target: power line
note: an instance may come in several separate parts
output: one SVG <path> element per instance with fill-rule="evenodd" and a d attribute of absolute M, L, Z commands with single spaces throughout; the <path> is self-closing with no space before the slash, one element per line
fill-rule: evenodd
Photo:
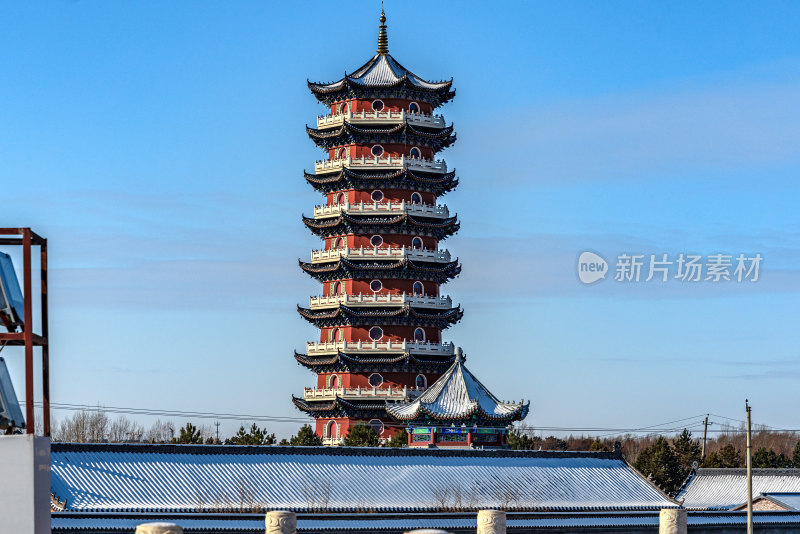
<path fill-rule="evenodd" d="M 276 416 L 272 415 L 245 414 L 187 411 L 95 405 L 68 403 L 50 403 L 51 409 L 61 411 L 94 411 L 114 414 L 196 419 L 207 419 L 282 423 L 311 423 L 310 419 L 306 417 Z M 547 426 L 538 426 L 530 428 L 517 428 L 519 432 L 530 434 L 546 432 L 594 434 L 599 438 L 623 434 L 680 433 L 683 429 L 698 430 L 702 428 L 705 414 L 693 416 L 648 426 L 632 428 L 598 427 L 579 426 L 571 427 Z M 708 433 L 731 433 L 744 432 L 736 429 L 709 429 Z M 800 429 L 786 429 L 762 425 L 775 431 L 786 432 L 800 432 Z M 405 427 L 405 425 L 390 423 L 383 423 L 388 427 Z M 740 422 L 733 418 L 710 414 L 715 417 Z M 35 402 L 34 407 L 42 408 L 42 402 Z M 670 427 L 666 426 L 689 421 L 689 423 Z"/>
<path fill-rule="evenodd" d="M 78 404 L 57 403 L 50 403 L 51 409 L 67 411 L 95 411 L 107 413 L 136 415 L 212 419 L 281 422 L 309 422 L 308 418 L 246 414 L 221 413 L 154 409 Z M 36 401 L 34 406 L 41 408 L 43 403 Z"/>

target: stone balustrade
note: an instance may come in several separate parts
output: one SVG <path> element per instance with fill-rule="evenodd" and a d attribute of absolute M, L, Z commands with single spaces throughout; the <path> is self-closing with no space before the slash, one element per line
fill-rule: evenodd
<path fill-rule="evenodd" d="M 314 206 L 314 219 L 320 219 L 336 217 L 343 213 L 354 215 L 391 215 L 408 214 L 418 216 L 436 218 L 450 218 L 448 206 L 412 203 L 402 201 L 398 202 L 349 203 Z"/>
<path fill-rule="evenodd" d="M 454 344 L 449 342 L 439 343 L 408 341 L 352 341 L 308 342 L 306 346 L 307 355 L 332 355 L 342 351 L 352 354 L 369 354 L 376 355 L 380 353 L 402 353 L 407 352 L 425 355 L 431 355 L 448 356 L 454 354 Z"/>
<path fill-rule="evenodd" d="M 417 307 L 439 309 L 449 309 L 453 307 L 451 296 L 435 296 L 383 293 L 373 294 L 346 294 L 326 296 L 310 296 L 310 309 L 317 309 L 329 308 L 341 305 L 356 307 L 413 306 Z"/>
<path fill-rule="evenodd" d="M 424 392 L 425 388 L 410 388 L 405 386 L 401 388 L 391 388 L 363 387 L 347 388 L 343 387 L 337 388 L 304 388 L 304 399 L 310 401 L 333 400 L 337 398 L 341 398 L 347 400 L 370 399 L 402 401 L 415 398 Z"/>
<path fill-rule="evenodd" d="M 450 253 L 446 250 L 415 249 L 407 247 L 362 247 L 358 248 L 347 248 L 316 250 L 311 252 L 311 263 L 319 263 L 336 261 L 342 258 L 354 260 L 398 260 L 406 258 L 418 261 L 449 262 L 451 258 Z"/>
<path fill-rule="evenodd" d="M 393 125 L 401 123 L 405 121 L 412 125 L 433 128 L 445 128 L 445 121 L 443 115 L 435 115 L 419 113 L 411 113 L 404 110 L 399 111 L 391 111 L 369 112 L 365 111 L 357 112 L 353 112 L 349 111 L 342 113 L 323 115 L 317 117 L 317 129 L 324 129 L 341 126 L 345 121 L 353 125 L 364 124 L 389 124 Z"/>
<path fill-rule="evenodd" d="M 341 170 L 342 168 L 371 171 L 379 170 L 394 170 L 404 168 L 423 172 L 442 173 L 447 173 L 447 164 L 442 160 L 432 160 L 421 158 L 409 158 L 404 156 L 372 157 L 368 158 L 363 156 L 360 158 L 345 158 L 329 160 L 321 160 L 315 161 L 315 173 L 321 173 Z"/>

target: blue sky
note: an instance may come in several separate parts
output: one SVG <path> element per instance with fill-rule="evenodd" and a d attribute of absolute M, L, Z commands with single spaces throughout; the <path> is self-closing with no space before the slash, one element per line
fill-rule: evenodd
<path fill-rule="evenodd" d="M 800 369 L 797 305 L 800 288 L 800 185 L 800 41 L 795 37 L 800 5 L 793 2 L 506 2 L 387 2 L 390 53 L 424 79 L 454 78 L 458 97 L 441 110 L 456 126 L 459 141 L 442 155 L 461 177 L 460 189 L 442 198 L 462 219 L 462 231 L 443 244 L 464 262 L 463 274 L 444 289 L 467 310 L 463 321 L 445 334 L 468 353 L 469 366 L 499 397 L 532 399 L 531 426 L 638 428 L 706 412 L 737 416 L 750 397 L 756 422 L 795 429 Z M 320 289 L 295 263 L 318 245 L 299 220 L 320 199 L 301 177 L 320 154 L 303 131 L 324 110 L 305 88 L 306 79 L 329 81 L 357 68 L 375 52 L 379 3 L 359 2 L 346 10 L 332 3 L 56 1 L 33 5 L 0 3 L 0 175 L 3 186 L 0 226 L 32 226 L 49 239 L 51 260 L 52 397 L 54 402 L 300 417 L 288 399 L 314 380 L 291 356 L 316 334 L 293 310 Z M 576 279 L 577 255 L 593 249 L 611 261 L 620 253 L 762 254 L 761 280 L 753 284 L 621 284 L 609 279 L 587 287 Z M 3 352 L 21 389 L 21 354 L 8 348 Z M 295 431 L 300 422 L 269 425 L 281 436 Z M 222 433 L 232 433 L 238 422 L 226 421 Z"/>

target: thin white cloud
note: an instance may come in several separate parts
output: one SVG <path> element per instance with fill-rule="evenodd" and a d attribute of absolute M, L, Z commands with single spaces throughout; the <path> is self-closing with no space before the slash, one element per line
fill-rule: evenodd
<path fill-rule="evenodd" d="M 480 116 L 480 122 L 462 119 L 459 130 L 461 144 L 458 150 L 460 165 L 475 173 L 488 173 L 498 185 L 532 185 L 603 179 L 643 180 L 690 173 L 761 171 L 774 166 L 800 166 L 800 83 L 793 81 L 762 83 L 752 82 L 612 95 L 560 102 L 544 107 L 517 108 L 511 113 Z M 493 131 L 499 135 L 486 136 Z"/>

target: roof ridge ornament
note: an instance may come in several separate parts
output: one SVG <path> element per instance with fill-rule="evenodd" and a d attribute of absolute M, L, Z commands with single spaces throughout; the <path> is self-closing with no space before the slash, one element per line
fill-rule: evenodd
<path fill-rule="evenodd" d="M 388 38 L 386 28 L 386 18 L 382 3 L 382 8 L 380 18 L 378 45 L 377 53 L 384 56 L 388 54 Z"/>

